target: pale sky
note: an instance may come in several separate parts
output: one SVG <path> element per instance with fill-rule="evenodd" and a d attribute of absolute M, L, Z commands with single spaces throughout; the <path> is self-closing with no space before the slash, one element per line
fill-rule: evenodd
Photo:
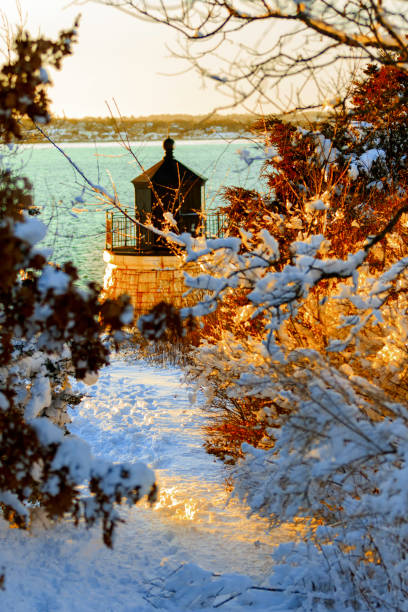
<path fill-rule="evenodd" d="M 54 86 L 49 90 L 53 113 L 69 117 L 94 116 L 105 116 L 109 114 L 105 101 L 115 99 L 123 116 L 143 116 L 151 114 L 170 113 L 201 114 L 209 112 L 216 106 L 226 104 L 229 100 L 217 92 L 214 84 L 211 80 L 204 86 L 200 78 L 191 71 L 177 76 L 187 65 L 171 57 L 165 45 L 176 46 L 176 36 L 168 27 L 144 22 L 124 14 L 113 8 L 90 3 L 80 7 L 70 6 L 69 0 L 21 0 L 22 11 L 27 17 L 27 29 L 33 34 L 40 32 L 47 36 L 54 36 L 60 29 L 69 27 L 78 13 L 82 13 L 78 44 L 74 48 L 74 55 L 64 59 L 62 71 L 53 73 Z M 0 7 L 12 25 L 17 21 L 16 0 L 1 0 Z"/>
<path fill-rule="evenodd" d="M 62 71 L 51 73 L 54 85 L 49 91 L 53 114 L 66 117 L 110 116 L 106 101 L 113 107 L 114 98 L 122 116 L 144 116 L 154 114 L 207 114 L 218 107 L 227 106 L 231 99 L 217 91 L 216 82 L 210 79 L 204 80 L 191 69 L 186 61 L 173 58 L 168 48 L 177 49 L 177 35 L 174 30 L 166 26 L 137 19 L 114 8 L 91 2 L 76 6 L 72 0 L 20 0 L 26 27 L 34 35 L 40 33 L 47 37 L 55 37 L 60 30 L 70 28 L 78 14 L 82 13 L 78 42 L 74 47 L 74 55 L 64 59 Z M 271 92 L 271 99 L 278 102 L 278 107 L 265 104 L 261 107 L 251 104 L 251 109 L 260 114 L 267 114 L 292 105 L 294 91 L 301 86 L 301 105 L 307 105 L 316 101 L 316 88 L 312 81 L 303 87 L 301 77 L 297 77 L 291 83 L 285 82 L 279 93 Z M 239 42 L 251 47 L 258 42 L 268 46 L 283 33 L 282 24 L 273 25 L 270 21 L 253 25 L 239 33 Z M 6 15 L 8 22 L 12 25 L 18 22 L 18 13 L 15 0 L 0 0 L 0 14 Z M 214 74 L 222 73 L 218 60 L 212 57 L 207 67 Z M 230 44 L 225 47 L 230 56 L 235 58 L 236 48 Z M 237 107 L 227 112 L 247 112 L 244 108 Z M 326 72 L 326 78 L 335 72 L 329 67 Z"/>

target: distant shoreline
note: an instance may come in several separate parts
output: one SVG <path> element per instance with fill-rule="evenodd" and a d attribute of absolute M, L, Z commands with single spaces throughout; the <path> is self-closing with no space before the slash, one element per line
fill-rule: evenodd
<path fill-rule="evenodd" d="M 222 144 L 229 145 L 233 143 L 246 144 L 249 140 L 254 143 L 262 143 L 263 139 L 252 136 L 248 137 L 237 135 L 237 136 L 225 138 L 209 138 L 205 137 L 199 138 L 184 139 L 180 138 L 175 139 L 177 144 L 190 145 L 197 145 L 203 143 L 211 145 L 218 144 Z M 95 146 L 96 147 L 105 148 L 113 146 L 122 146 L 121 142 L 117 140 L 107 141 L 108 140 L 100 141 L 60 141 L 55 139 L 56 144 L 60 147 L 82 148 Z M 25 148 L 33 147 L 37 149 L 45 149 L 52 148 L 53 144 L 46 142 L 31 142 L 26 139 L 21 143 L 15 143 L 18 147 Z M 150 141 L 142 140 L 129 141 L 129 146 L 156 146 L 161 145 L 162 139 L 158 138 Z"/>
<path fill-rule="evenodd" d="M 240 139 L 248 139 L 255 140 L 262 139 L 261 130 L 259 126 L 260 117 L 248 115 L 215 115 L 208 116 L 170 115 L 164 115 L 145 117 L 124 117 L 119 120 L 108 118 L 85 117 L 80 119 L 68 118 L 55 118 L 45 127 L 45 131 L 54 142 L 75 143 L 115 143 L 120 142 L 122 137 L 125 141 L 137 142 L 159 142 L 170 136 L 176 141 L 184 141 L 222 140 L 229 141 Z M 27 120 L 22 122 L 23 130 L 23 142 L 30 144 L 44 143 L 44 136 Z M 282 121 L 289 120 L 300 125 L 309 121 L 315 121 L 328 116 L 313 112 L 291 117 L 282 117 Z M 258 128 L 253 127 L 258 122 Z"/>
<path fill-rule="evenodd" d="M 253 137 L 252 127 L 255 119 L 240 115 L 200 117 L 173 115 L 175 116 L 155 116 L 144 118 L 123 118 L 117 123 L 111 119 L 87 117 L 81 119 L 55 118 L 46 126 L 44 131 L 55 141 L 69 143 L 119 142 L 123 139 L 135 142 L 150 142 L 161 141 L 170 136 L 177 141 L 220 139 L 233 140 L 237 138 Z M 44 142 L 44 137 L 30 122 L 26 121 L 23 124 L 23 141 L 31 144 Z"/>

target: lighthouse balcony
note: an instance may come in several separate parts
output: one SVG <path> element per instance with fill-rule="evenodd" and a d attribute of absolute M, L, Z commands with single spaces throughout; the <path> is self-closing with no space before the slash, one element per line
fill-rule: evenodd
<path fill-rule="evenodd" d="M 165 240 L 152 231 L 137 224 L 120 212 L 106 212 L 106 250 L 111 252 L 132 255 L 164 254 L 169 252 L 169 246 Z M 195 236 L 203 235 L 208 238 L 224 237 L 227 221 L 225 215 L 218 212 L 208 212 L 201 217 L 195 213 L 177 214 L 178 233 L 188 232 Z"/>

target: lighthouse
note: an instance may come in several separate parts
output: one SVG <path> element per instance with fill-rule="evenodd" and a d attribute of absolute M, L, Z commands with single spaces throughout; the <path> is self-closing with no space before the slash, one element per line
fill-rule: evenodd
<path fill-rule="evenodd" d="M 174 139 L 168 138 L 163 142 L 164 156 L 160 161 L 132 180 L 135 191 L 135 217 L 143 223 L 149 220 L 152 225 L 158 228 L 162 227 L 164 212 L 171 213 L 180 232 L 196 233 L 202 220 L 202 213 L 204 212 L 205 192 L 204 193 L 206 179 L 174 158 Z M 145 232 L 144 239 L 145 244 L 138 245 L 144 250 L 159 251 L 168 251 L 169 245 L 155 235 Z"/>
<path fill-rule="evenodd" d="M 113 298 L 125 293 L 130 296 L 136 314 L 143 314 L 161 301 L 165 300 L 180 308 L 183 304 L 183 294 L 186 290 L 180 258 L 171 251 L 171 246 L 161 237 L 147 228 L 135 223 L 121 212 L 107 212 L 106 221 L 106 247 L 104 253 L 104 260 L 106 264 L 104 283 L 104 294 Z M 132 180 L 135 193 L 134 217 L 143 224 L 152 225 L 160 230 L 166 216 L 176 223 L 179 233 L 188 232 L 194 235 L 207 233 L 204 218 L 205 194 L 205 178 L 176 159 L 174 155 L 174 139 L 166 138 L 163 143 L 164 155 L 162 159 Z"/>

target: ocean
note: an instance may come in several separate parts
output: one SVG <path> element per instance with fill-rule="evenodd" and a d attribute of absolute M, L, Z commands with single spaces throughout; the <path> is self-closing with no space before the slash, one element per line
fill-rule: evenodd
<path fill-rule="evenodd" d="M 32 182 L 35 204 L 41 209 L 41 218 L 49 228 L 44 245 L 53 248 L 52 261 L 61 264 L 66 261 L 72 261 L 78 269 L 81 285 L 91 281 L 102 283 L 105 265 L 102 258 L 105 242 L 105 211 L 110 209 L 98 200 L 66 158 L 50 144 L 18 146 L 12 164 Z M 229 141 L 218 140 L 177 141 L 174 152 L 177 159 L 207 179 L 205 204 L 207 209 L 217 209 L 223 202 L 221 194 L 222 188 L 228 186 L 263 189 L 259 174 L 262 164 L 263 145 L 249 141 Z M 146 143 L 139 142 L 132 145 L 133 157 L 120 144 L 104 143 L 91 144 L 80 143 L 59 145 L 70 158 L 94 184 L 102 185 L 110 193 L 116 191 L 123 207 L 133 214 L 134 206 L 134 192 L 131 180 L 142 172 L 139 163 L 146 169 L 163 158 L 163 150 L 160 142 Z"/>

